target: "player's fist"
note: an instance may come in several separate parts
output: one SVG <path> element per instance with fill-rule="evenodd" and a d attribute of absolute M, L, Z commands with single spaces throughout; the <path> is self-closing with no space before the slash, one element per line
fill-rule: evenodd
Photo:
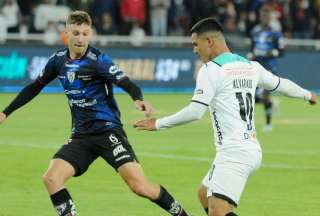
<path fill-rule="evenodd" d="M 152 115 L 154 110 L 151 104 L 145 101 L 137 100 L 136 99 L 135 104 L 136 109 L 141 110 L 139 111 L 144 111 L 145 115 L 147 118 L 151 116 Z"/>
<path fill-rule="evenodd" d="M 139 130 L 147 130 L 151 131 L 156 130 L 156 119 L 152 118 L 153 119 L 148 119 L 137 121 L 134 125 L 135 128 Z"/>
<path fill-rule="evenodd" d="M 0 112 L 0 124 L 4 122 L 5 121 L 7 117 L 6 116 L 3 112 Z"/>
<path fill-rule="evenodd" d="M 311 97 L 309 101 L 310 104 L 312 105 L 316 105 L 317 103 L 317 95 L 315 93 L 311 92 Z"/>

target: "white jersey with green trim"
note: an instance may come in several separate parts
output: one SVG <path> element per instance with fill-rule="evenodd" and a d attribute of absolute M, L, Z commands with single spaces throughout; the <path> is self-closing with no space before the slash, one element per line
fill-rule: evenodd
<path fill-rule="evenodd" d="M 275 88 L 279 82 L 279 78 L 266 71 L 259 63 L 248 60 L 238 55 L 230 53 L 224 53 L 202 66 L 198 74 L 197 79 L 196 87 L 192 101 L 208 105 L 210 111 L 212 122 L 215 132 L 215 144 L 218 151 L 223 150 L 260 149 L 260 145 L 257 139 L 254 121 L 255 93 L 257 85 L 267 86 Z"/>

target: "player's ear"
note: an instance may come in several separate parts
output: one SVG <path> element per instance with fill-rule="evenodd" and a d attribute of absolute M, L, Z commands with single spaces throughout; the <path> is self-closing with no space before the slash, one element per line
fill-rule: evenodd
<path fill-rule="evenodd" d="M 206 41 L 207 41 L 209 47 L 212 48 L 214 46 L 214 42 L 215 42 L 213 37 L 208 37 L 210 36 L 206 37 Z"/>

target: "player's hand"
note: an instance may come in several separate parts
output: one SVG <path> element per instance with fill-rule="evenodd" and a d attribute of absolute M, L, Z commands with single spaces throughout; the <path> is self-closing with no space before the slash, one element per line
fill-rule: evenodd
<path fill-rule="evenodd" d="M 2 112 L 0 112 L 0 124 L 4 122 L 5 121 L 7 117 L 5 116 L 7 115 Z"/>
<path fill-rule="evenodd" d="M 312 105 L 316 105 L 317 103 L 317 95 L 315 93 L 311 92 L 311 97 L 309 101 L 310 104 Z"/>
<path fill-rule="evenodd" d="M 137 109 L 141 111 L 144 111 L 145 115 L 145 117 L 149 118 L 153 113 L 154 111 L 153 107 L 148 102 L 139 100 L 136 100 L 135 103 L 136 110 Z"/>
<path fill-rule="evenodd" d="M 134 127 L 139 130 L 147 130 L 152 131 L 156 130 L 156 119 L 152 118 L 151 119 L 147 119 L 138 121 L 134 124 Z"/>

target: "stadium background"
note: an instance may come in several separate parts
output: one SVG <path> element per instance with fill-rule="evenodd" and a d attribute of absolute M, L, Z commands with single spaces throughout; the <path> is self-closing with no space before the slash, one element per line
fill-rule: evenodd
<path fill-rule="evenodd" d="M 247 34 L 253 24 L 259 21 L 249 19 L 264 3 L 274 8 L 279 16 L 277 19 L 286 38 L 286 48 L 284 57 L 279 59 L 279 71 L 281 76 L 291 79 L 306 88 L 319 92 L 320 74 L 318 27 L 318 1 L 303 1 L 304 20 L 303 29 L 294 26 L 295 4 L 299 1 L 191 1 L 169 1 L 176 4 L 176 16 L 168 15 L 168 28 L 165 36 L 152 35 L 149 6 L 151 1 L 135 1 L 144 3 L 145 19 L 135 34 L 119 31 L 123 25 L 120 10 L 121 1 L 45 1 L 51 13 L 41 17 L 47 24 L 38 30 L 33 23 L 36 17 L 35 10 L 43 1 L 18 1 L 2 1 L 0 20 L 15 9 L 11 5 L 17 3 L 19 10 L 18 20 L 15 26 L 9 26 L 4 38 L 0 36 L 0 109 L 4 108 L 21 88 L 35 78 L 53 51 L 63 46 L 64 39 L 60 21 L 65 17 L 49 15 L 79 8 L 91 10 L 101 19 L 106 11 L 112 15 L 114 31 L 103 31 L 97 26 L 93 44 L 109 54 L 146 92 L 145 98 L 154 104 L 157 117 L 173 113 L 189 103 L 192 95 L 195 74 L 200 64 L 192 52 L 187 30 L 192 23 L 206 15 L 217 15 L 227 29 L 228 41 L 234 52 L 238 52 L 244 55 L 250 50 Z M 261 129 L 264 123 L 262 106 L 257 106 L 255 119 L 259 138 L 264 151 L 263 165 L 260 170 L 251 177 L 244 193 L 239 207 L 236 211 L 239 215 L 254 216 L 320 216 L 319 202 L 320 198 L 320 155 L 319 144 L 320 112 L 318 107 L 309 107 L 307 103 L 276 96 L 280 104 L 274 120 L 274 130 L 270 133 L 263 133 Z M 44 187 L 41 182 L 41 176 L 45 170 L 52 155 L 68 139 L 70 128 L 70 118 L 66 100 L 58 83 L 54 82 L 45 88 L 45 92 L 22 109 L 14 113 L 0 128 L 0 216 L 51 216 L 55 215 Z M 209 116 L 192 124 L 157 133 L 137 132 L 131 126 L 137 120 L 143 118 L 142 114 L 135 110 L 130 98 L 124 94 L 118 92 L 116 96 L 121 109 L 124 126 L 146 172 L 151 179 L 166 185 L 193 215 L 205 215 L 197 202 L 196 189 L 209 167 L 214 154 L 212 130 Z M 144 216 L 167 215 L 147 201 L 134 196 L 110 167 L 106 166 L 102 160 L 98 160 L 83 177 L 70 181 L 68 185 L 81 215 L 99 216 L 103 215 Z M 202 6 L 213 2 L 215 7 Z M 129 22 L 129 28 L 133 28 L 133 23 Z M 198 8 L 208 8 L 204 12 Z M 107 11 L 92 10 L 99 8 Z"/>

